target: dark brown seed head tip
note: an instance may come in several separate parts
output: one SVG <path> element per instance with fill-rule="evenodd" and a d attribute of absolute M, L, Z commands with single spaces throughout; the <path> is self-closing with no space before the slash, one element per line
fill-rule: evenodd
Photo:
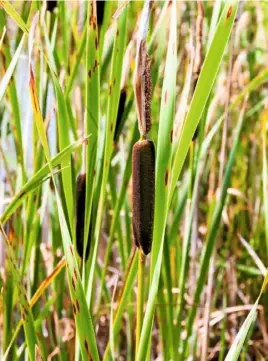
<path fill-rule="evenodd" d="M 105 6 L 105 0 L 99 1 L 101 0 L 98 0 L 96 3 L 97 7 L 96 5 L 97 17 L 97 22 L 99 28 L 102 25 L 104 16 Z"/>
<path fill-rule="evenodd" d="M 155 186 L 155 150 L 153 142 L 149 140 L 140 140 L 133 146 L 132 161 L 132 196 L 133 216 L 132 220 L 133 236 L 136 244 L 142 251 L 145 255 L 150 254 L 152 243 L 154 216 Z"/>
<path fill-rule="evenodd" d="M 81 173 L 77 178 L 76 193 L 76 243 L 77 251 L 79 255 L 82 259 L 83 256 L 84 244 L 84 230 L 85 212 L 86 190 L 86 175 L 85 173 Z M 90 243 L 88 238 L 87 246 L 86 249 L 85 260 L 87 260 L 89 255 L 89 251 Z"/>
<path fill-rule="evenodd" d="M 151 127 L 151 107 L 152 89 L 152 81 L 150 67 L 150 59 L 148 55 L 149 54 L 146 54 L 145 67 L 145 113 L 146 133 L 148 133 L 150 131 Z"/>
<path fill-rule="evenodd" d="M 125 88 L 123 88 L 120 93 L 120 97 L 119 102 L 117 116 L 115 128 L 114 137 L 114 142 L 117 143 L 121 130 L 122 123 L 126 100 L 127 96 L 127 92 Z"/>
<path fill-rule="evenodd" d="M 47 0 L 46 3 L 46 5 L 47 11 L 52 12 L 53 12 L 53 11 L 57 6 L 57 0 Z"/>

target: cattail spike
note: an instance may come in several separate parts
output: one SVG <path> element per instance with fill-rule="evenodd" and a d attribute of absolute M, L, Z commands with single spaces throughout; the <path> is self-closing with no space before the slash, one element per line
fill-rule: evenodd
<path fill-rule="evenodd" d="M 132 155 L 132 195 L 133 215 L 132 220 L 133 234 L 136 245 L 146 255 L 150 253 L 152 245 L 152 241 L 154 216 L 155 180 L 155 150 L 153 142 L 147 139 L 147 135 L 151 128 L 151 108 L 152 86 L 150 67 L 150 61 L 146 46 L 146 38 L 151 7 L 153 2 L 146 0 L 140 22 L 139 26 L 139 30 L 137 38 L 137 48 L 135 72 L 133 81 L 136 107 L 139 130 L 142 139 L 134 145 Z"/>
<path fill-rule="evenodd" d="M 152 141 L 146 139 L 139 141 L 134 145 L 132 155 L 132 172 L 133 176 L 132 185 L 132 193 L 133 215 L 132 220 L 133 230 L 133 234 L 136 246 L 140 248 L 145 255 L 150 254 L 152 243 L 154 216 L 155 183 L 155 149 Z"/>
<path fill-rule="evenodd" d="M 84 248 L 84 233 L 85 215 L 85 211 L 86 189 L 86 174 L 84 173 L 80 173 L 77 178 L 76 193 L 76 243 L 77 251 L 79 255 L 82 259 L 83 256 Z M 86 248 L 85 256 L 85 260 L 87 260 L 89 255 L 90 243 L 90 229 L 89 231 L 89 235 Z"/>

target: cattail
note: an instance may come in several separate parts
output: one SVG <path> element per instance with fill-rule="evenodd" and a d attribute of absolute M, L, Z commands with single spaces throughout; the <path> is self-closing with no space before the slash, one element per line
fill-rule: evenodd
<path fill-rule="evenodd" d="M 115 128 L 114 137 L 114 143 L 117 143 L 121 132 L 122 127 L 123 115 L 125 108 L 127 93 L 125 88 L 123 88 L 120 93 L 120 97 L 119 102 L 117 116 Z"/>
<path fill-rule="evenodd" d="M 57 6 L 57 0 L 47 0 L 46 3 L 47 11 L 52 12 L 53 12 L 54 8 L 58 7 Z"/>
<path fill-rule="evenodd" d="M 132 224 L 133 222 L 133 234 L 136 245 L 140 248 L 145 255 L 150 253 L 152 245 L 152 240 L 154 217 L 155 184 L 155 149 L 152 141 L 146 139 L 139 141 L 134 145 L 132 155 L 132 173 L 133 177 L 132 184 L 132 193 L 133 215 Z"/>
<path fill-rule="evenodd" d="M 85 215 L 85 211 L 86 189 L 86 174 L 84 173 L 80 173 L 77 178 L 76 193 L 76 241 L 77 251 L 79 255 L 82 259 L 83 256 L 84 248 L 84 233 Z M 90 231 L 89 229 L 89 234 L 85 255 L 85 260 L 87 260 L 89 255 L 90 243 Z"/>
<path fill-rule="evenodd" d="M 139 35 L 137 39 L 137 47 L 136 64 L 134 78 L 134 88 L 139 131 L 142 139 L 134 145 L 132 155 L 132 197 L 133 213 L 132 222 L 134 239 L 137 247 L 139 247 L 144 255 L 150 254 L 152 245 L 152 241 L 154 218 L 155 184 L 155 150 L 153 142 L 147 139 L 147 135 L 151 128 L 151 108 L 152 86 L 150 67 L 150 61 L 146 46 L 145 40 L 148 27 L 148 21 L 152 2 L 147 0 L 144 9 L 141 19 Z"/>
<path fill-rule="evenodd" d="M 152 84 L 150 69 L 150 62 L 146 47 L 146 37 L 150 12 L 152 4 L 152 0 L 146 0 L 144 6 L 139 26 L 139 32 L 137 38 L 137 46 L 136 63 L 134 77 L 134 89 L 139 131 L 142 138 L 133 146 L 132 157 L 132 221 L 133 235 L 136 246 L 140 248 L 139 256 L 138 279 L 137 310 L 136 333 L 136 354 L 138 353 L 141 335 L 144 301 L 145 261 L 145 256 L 151 252 L 153 235 L 154 217 L 155 189 L 155 150 L 153 142 L 147 139 L 147 135 L 151 128 L 151 106 Z"/>

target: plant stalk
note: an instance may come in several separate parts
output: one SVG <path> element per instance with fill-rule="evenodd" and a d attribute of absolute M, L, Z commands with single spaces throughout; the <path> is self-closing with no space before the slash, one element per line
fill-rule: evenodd
<path fill-rule="evenodd" d="M 139 255 L 138 276 L 138 285 L 137 306 L 137 313 L 136 334 L 136 356 L 138 352 L 139 343 L 141 332 L 143 315 L 144 297 L 144 286 L 145 266 L 145 261 L 146 257 L 140 249 Z"/>

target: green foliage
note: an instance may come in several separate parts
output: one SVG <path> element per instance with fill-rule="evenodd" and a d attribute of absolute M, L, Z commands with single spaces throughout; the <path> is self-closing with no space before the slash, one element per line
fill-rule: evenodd
<path fill-rule="evenodd" d="M 147 40 L 153 87 L 151 108 L 152 126 L 148 138 L 154 141 L 156 151 L 154 232 L 151 252 L 144 261 L 134 243 L 132 235 L 131 172 L 132 149 L 139 136 L 133 86 L 137 37 L 144 2 L 59 1 L 52 12 L 46 11 L 45 1 L 22 2 L 2 0 L 0 18 L 0 226 L 1 230 L 0 249 L 1 285 L 0 304 L 0 359 L 7 360 L 128 360 L 206 360 L 214 357 L 222 361 L 263 360 L 267 357 L 267 337 L 264 325 L 267 320 L 266 267 L 268 259 L 267 144 L 267 53 L 268 5 L 263 2 L 241 4 L 234 0 L 209 2 L 154 2 L 150 15 Z M 75 227 L 76 212 L 75 193 L 77 175 L 86 172 L 86 195 L 84 247 L 90 239 L 90 253 L 87 261 L 77 253 Z M 119 105 L 121 93 L 126 96 L 123 109 Z M 137 288 L 138 272 L 140 284 Z"/>

